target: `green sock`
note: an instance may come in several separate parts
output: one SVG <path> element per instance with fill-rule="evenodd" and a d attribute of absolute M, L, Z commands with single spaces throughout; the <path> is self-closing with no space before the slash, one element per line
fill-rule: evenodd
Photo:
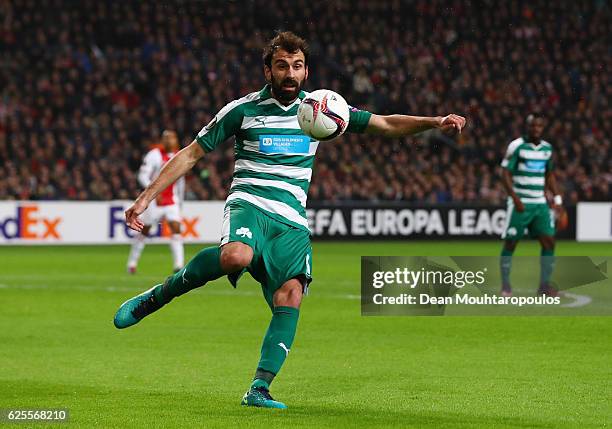
<path fill-rule="evenodd" d="M 541 273 L 540 284 L 549 284 L 550 280 L 554 267 L 555 260 L 554 253 L 554 249 L 547 249 L 541 248 L 540 266 L 541 270 L 540 275 Z"/>
<path fill-rule="evenodd" d="M 512 260 L 513 251 L 508 250 L 503 247 L 500 260 L 500 268 L 502 279 L 502 285 L 510 285 L 510 275 Z"/>
<path fill-rule="evenodd" d="M 274 377 L 280 370 L 288 354 L 293 342 L 295 336 L 299 314 L 299 309 L 291 307 L 279 306 L 274 308 L 271 322 L 262 344 L 261 355 L 256 374 L 252 387 L 256 387 L 260 385 L 268 387 Z"/>
<path fill-rule="evenodd" d="M 261 378 L 257 378 L 257 375 L 256 377 L 253 381 L 250 387 L 252 388 L 263 387 L 266 389 L 270 389 L 269 388 L 271 381 L 274 377 L 273 373 L 272 376 L 269 381 L 267 381 Z"/>
<path fill-rule="evenodd" d="M 161 303 L 165 304 L 169 302 L 174 298 L 179 296 L 195 288 L 202 286 L 207 282 L 219 278 L 225 274 L 221 267 L 220 258 L 221 249 L 218 247 L 212 247 L 201 250 L 195 257 L 190 260 L 184 268 L 173 275 L 167 278 L 163 285 L 159 285 L 154 291 L 156 300 Z"/>

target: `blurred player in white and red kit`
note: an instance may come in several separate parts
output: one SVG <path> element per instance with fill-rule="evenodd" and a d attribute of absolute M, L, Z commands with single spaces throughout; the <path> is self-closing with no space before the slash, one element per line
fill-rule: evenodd
<path fill-rule="evenodd" d="M 174 272 L 180 270 L 184 264 L 184 251 L 180 228 L 181 224 L 181 217 L 180 210 L 184 194 L 184 178 L 181 177 L 173 184 L 160 193 L 156 200 L 151 203 L 147 209 L 141 216 L 144 226 L 143 230 L 134 237 L 127 265 L 128 272 L 134 275 L 140 257 L 145 245 L 145 241 L 150 231 L 152 225 L 156 224 L 163 220 L 167 222 L 171 232 L 170 247 L 172 253 Z M 162 134 L 162 144 L 149 151 L 145 156 L 138 174 L 138 182 L 144 189 L 158 176 L 161 169 L 176 153 L 180 149 L 177 133 L 171 130 L 165 130 Z"/>

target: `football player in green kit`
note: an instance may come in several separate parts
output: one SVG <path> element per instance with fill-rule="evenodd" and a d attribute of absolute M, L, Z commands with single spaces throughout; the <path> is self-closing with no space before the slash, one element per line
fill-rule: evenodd
<path fill-rule="evenodd" d="M 523 237 L 525 230 L 529 232 L 530 236 L 537 237 L 541 244 L 541 269 L 538 295 L 556 296 L 558 292 L 549 284 L 554 265 L 555 223 L 554 210 L 560 212 L 562 208 L 562 197 L 559 193 L 553 169 L 552 153 L 553 149 L 551 144 L 541 139 L 544 127 L 544 118 L 531 114 L 526 119 L 527 134 L 510 142 L 501 164 L 503 168 L 503 182 L 508 194 L 506 227 L 502 237 L 504 241 L 501 257 L 502 296 L 512 296 L 510 274 L 512 255 L 519 240 Z M 554 196 L 552 211 L 545 197 L 545 188 L 550 188 Z"/>
<path fill-rule="evenodd" d="M 235 165 L 232 185 L 226 202 L 220 246 L 203 249 L 180 271 L 163 282 L 122 304 L 115 316 L 115 326 L 122 329 L 131 326 L 184 293 L 226 275 L 235 287 L 240 276 L 247 270 L 261 285 L 263 294 L 272 312 L 272 319 L 263 340 L 260 359 L 252 384 L 242 400 L 242 405 L 275 408 L 287 408 L 282 402 L 276 401 L 270 396 L 269 387 L 288 355 L 295 336 L 302 297 L 312 279 L 312 252 L 305 208 L 315 155 L 319 142 L 304 135 L 299 127 L 296 114 L 299 105 L 307 94 L 301 89 L 308 76 L 309 48 L 305 41 L 291 32 L 282 32 L 272 39 L 264 49 L 264 72 L 267 83 L 263 88 L 228 104 L 200 131 L 195 140 L 167 163 L 156 180 L 141 194 L 126 212 L 126 223 L 138 232 L 144 226 L 138 217 L 161 190 L 189 171 L 199 159 L 230 137 L 235 137 Z M 434 128 L 450 133 L 460 132 L 465 125 L 465 118 L 453 114 L 442 117 L 421 117 L 401 115 L 382 116 L 351 108 L 347 132 L 380 134 L 399 137 Z M 286 146 L 286 135 L 291 135 L 292 148 Z"/>

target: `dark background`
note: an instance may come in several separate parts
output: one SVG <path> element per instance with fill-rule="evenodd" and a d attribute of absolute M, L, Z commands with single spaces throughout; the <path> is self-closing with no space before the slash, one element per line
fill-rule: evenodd
<path fill-rule="evenodd" d="M 558 178 L 567 202 L 611 199 L 611 108 L 611 17 L 609 1 L 366 1 L 155 1 L 0 1 L 0 199 L 91 199 L 134 198 L 139 190 L 135 175 L 145 152 L 164 128 L 176 128 L 184 146 L 226 102 L 263 87 L 261 47 L 279 29 L 295 31 L 309 41 L 313 52 L 307 89 L 328 88 L 340 92 L 351 104 L 378 113 L 440 115 L 454 112 L 468 117 L 468 127 L 458 139 L 448 139 L 435 131 L 400 140 L 351 134 L 320 146 L 310 194 L 311 201 L 368 200 L 430 203 L 469 202 L 499 204 L 505 201 L 497 167 L 509 142 L 521 135 L 526 114 L 540 111 L 547 119 L 546 140 L 554 144 Z M 224 199 L 232 176 L 233 148 L 229 142 L 202 160 L 188 178 L 187 199 Z"/>

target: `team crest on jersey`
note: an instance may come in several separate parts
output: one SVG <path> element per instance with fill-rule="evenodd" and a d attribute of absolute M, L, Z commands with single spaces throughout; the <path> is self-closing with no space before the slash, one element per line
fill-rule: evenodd
<path fill-rule="evenodd" d="M 236 230 L 236 235 L 240 236 L 244 238 L 247 237 L 250 239 L 252 238 L 252 233 L 249 228 L 245 227 L 241 227 Z"/>

